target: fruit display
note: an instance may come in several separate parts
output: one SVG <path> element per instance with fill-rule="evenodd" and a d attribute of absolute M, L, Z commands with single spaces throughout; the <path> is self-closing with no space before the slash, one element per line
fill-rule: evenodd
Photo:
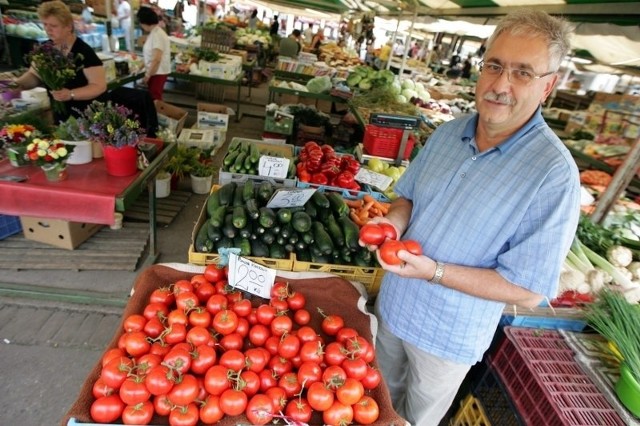
<path fill-rule="evenodd" d="M 374 157 L 369 159 L 364 167 L 374 172 L 383 174 L 392 178 L 391 184 L 382 192 L 384 196 L 390 200 L 394 200 L 397 196 L 393 191 L 393 186 L 399 179 L 406 170 L 406 166 L 396 166 L 377 158 Z"/>

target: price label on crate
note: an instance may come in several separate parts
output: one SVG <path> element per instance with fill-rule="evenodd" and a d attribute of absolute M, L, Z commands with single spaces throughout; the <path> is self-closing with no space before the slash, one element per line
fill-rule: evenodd
<path fill-rule="evenodd" d="M 264 176 L 276 178 L 286 178 L 287 176 L 290 160 L 291 159 L 280 157 L 264 156 L 260 156 L 258 169 L 259 175 Z"/>
<path fill-rule="evenodd" d="M 381 191 L 385 191 L 393 181 L 391 177 L 380 173 L 374 172 L 365 168 L 361 168 L 355 176 L 356 180 L 362 183 L 368 184 L 381 190 Z"/>
<path fill-rule="evenodd" d="M 294 207 L 303 206 L 311 197 L 316 190 L 315 188 L 281 188 L 276 190 L 267 204 L 267 207 L 271 208 Z"/>
<path fill-rule="evenodd" d="M 275 270 L 256 263 L 232 253 L 229 260 L 229 272 L 228 281 L 231 286 L 237 289 L 248 292 L 257 296 L 268 299 L 276 276 Z"/>

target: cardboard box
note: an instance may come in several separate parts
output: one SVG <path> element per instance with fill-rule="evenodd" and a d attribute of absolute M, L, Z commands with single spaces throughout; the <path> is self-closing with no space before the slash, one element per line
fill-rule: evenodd
<path fill-rule="evenodd" d="M 225 142 L 226 136 L 226 131 L 211 128 L 207 129 L 196 128 L 194 129 L 183 129 L 178 138 L 178 145 L 189 147 L 195 147 L 203 149 L 206 149 L 214 147 L 219 147 Z"/>
<path fill-rule="evenodd" d="M 200 129 L 205 129 L 210 128 L 224 131 L 228 130 L 229 116 L 227 112 L 227 108 L 225 105 L 197 102 L 197 127 Z"/>
<path fill-rule="evenodd" d="M 158 118 L 158 122 L 159 126 L 167 128 L 177 135 L 179 135 L 185 123 L 188 113 L 186 110 L 159 100 L 155 100 L 154 102 Z"/>
<path fill-rule="evenodd" d="M 20 219 L 25 238 L 65 249 L 72 250 L 81 244 L 101 229 L 105 225 L 64 221 L 64 220 L 41 218 L 25 216 L 21 216 Z"/>
<path fill-rule="evenodd" d="M 241 57 L 241 58 L 243 62 L 247 62 L 248 56 L 248 52 L 244 50 L 240 50 L 232 49 L 227 53 L 230 55 L 237 56 Z"/>

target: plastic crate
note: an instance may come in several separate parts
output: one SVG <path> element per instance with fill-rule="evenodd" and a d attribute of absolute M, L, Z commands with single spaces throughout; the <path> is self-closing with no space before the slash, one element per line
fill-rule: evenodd
<path fill-rule="evenodd" d="M 461 403 L 461 405 L 453 420 L 450 422 L 450 426 L 491 426 L 492 423 L 488 420 L 482 405 L 473 395 L 469 394 Z"/>
<path fill-rule="evenodd" d="M 522 424 L 521 420 L 512 404 L 504 386 L 496 376 L 496 373 L 487 365 L 482 376 L 474 386 L 471 391 L 478 401 L 484 408 L 486 417 L 491 424 L 503 426 L 518 426 Z"/>
<path fill-rule="evenodd" d="M 505 326 L 509 326 L 544 329 L 561 330 L 559 329 L 574 331 L 578 332 L 584 330 L 587 324 L 584 320 L 557 317 L 541 316 L 523 316 L 503 315 L 500 322 L 500 325 Z M 561 312 L 561 307 L 556 310 Z"/>
<path fill-rule="evenodd" d="M 10 236 L 18 233 L 22 231 L 22 228 L 19 216 L 0 215 L 0 240 Z"/>
<path fill-rule="evenodd" d="M 292 255 L 286 259 L 281 259 L 258 257 L 242 256 L 254 262 L 270 268 L 281 271 L 292 271 L 294 262 Z M 188 263 L 198 265 L 217 264 L 220 256 L 216 253 L 202 253 L 196 252 L 193 244 L 191 244 L 189 248 L 188 257 Z"/>
<path fill-rule="evenodd" d="M 388 128 L 376 126 L 368 123 L 365 127 L 365 132 L 363 142 L 364 150 L 367 154 L 384 157 L 393 158 L 397 157 L 403 133 L 403 129 Z M 405 150 L 402 156 L 403 159 L 408 159 L 413 149 L 415 142 L 415 138 L 413 134 L 409 134 L 409 138 L 405 147 Z"/>
<path fill-rule="evenodd" d="M 594 383 L 581 369 L 574 359 L 574 354 L 559 332 L 552 330 L 538 330 L 506 326 L 504 330 L 506 337 L 490 360 L 490 364 L 505 387 L 524 424 L 542 425 L 625 425 L 623 421 Z"/>
<path fill-rule="evenodd" d="M 225 172 L 221 170 L 219 171 L 218 184 L 223 185 L 230 182 L 243 183 L 249 180 L 253 180 L 257 183 L 267 181 L 276 186 L 289 187 L 289 188 L 297 186 L 297 179 L 279 178 L 255 175 Z"/>
<path fill-rule="evenodd" d="M 374 296 L 378 294 L 384 273 L 383 268 L 373 267 L 363 267 L 347 265 L 340 265 L 300 261 L 293 254 L 293 267 L 292 271 L 299 272 L 322 272 L 336 275 L 351 281 L 355 281 L 359 282 L 363 285 L 370 296 Z"/>
<path fill-rule="evenodd" d="M 352 200 L 356 200 L 361 198 L 365 195 L 371 195 L 366 185 L 363 186 L 364 191 L 359 191 L 351 190 L 339 187 L 315 184 L 307 182 L 304 182 L 297 180 L 295 185 L 299 188 L 315 188 L 321 192 L 336 192 L 340 194 L 343 198 Z"/>
<path fill-rule="evenodd" d="M 264 129 L 267 132 L 276 133 L 286 135 L 291 135 L 293 132 L 294 122 L 293 118 L 281 115 L 266 115 Z"/>

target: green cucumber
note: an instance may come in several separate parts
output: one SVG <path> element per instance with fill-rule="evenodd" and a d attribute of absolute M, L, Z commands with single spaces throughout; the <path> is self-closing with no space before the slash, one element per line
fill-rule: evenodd
<path fill-rule="evenodd" d="M 222 229 L 223 234 L 228 238 L 234 238 L 237 234 L 237 230 L 233 225 L 233 214 L 231 213 L 227 213 L 225 217 L 224 223 Z"/>
<path fill-rule="evenodd" d="M 331 205 L 329 201 L 326 196 L 322 193 L 320 191 L 316 190 L 313 194 L 311 198 L 311 201 L 320 209 L 329 209 Z"/>
<path fill-rule="evenodd" d="M 244 184 L 242 194 L 243 201 L 246 203 L 249 199 L 254 199 L 255 195 L 255 188 L 254 181 L 251 179 L 247 179 L 247 180 Z"/>
<path fill-rule="evenodd" d="M 208 253 L 212 251 L 214 244 L 212 240 L 208 236 L 208 230 L 209 226 L 207 222 L 204 222 L 201 226 L 196 235 L 195 243 L 195 251 L 203 253 Z"/>
<path fill-rule="evenodd" d="M 235 228 L 240 229 L 246 227 L 247 223 L 247 216 L 246 216 L 244 207 L 241 205 L 233 208 L 232 217 L 233 215 L 232 223 Z"/>
<path fill-rule="evenodd" d="M 260 215 L 258 204 L 256 199 L 252 198 L 253 199 L 246 200 L 245 203 L 245 207 L 248 217 L 254 220 L 258 219 Z"/>
<path fill-rule="evenodd" d="M 363 248 L 358 244 L 359 237 L 359 233 L 360 229 L 348 216 L 337 218 L 337 223 L 341 226 L 344 236 L 345 242 L 345 246 L 353 251 L 361 250 L 359 249 Z"/>
<path fill-rule="evenodd" d="M 341 227 L 337 222 L 333 215 L 329 215 L 326 220 L 327 230 L 333 241 L 336 246 L 341 247 L 345 246 L 345 239 L 343 231 Z"/>
<path fill-rule="evenodd" d="M 223 160 L 223 165 L 226 171 L 226 169 L 227 169 L 234 164 L 235 160 L 237 157 L 239 153 L 239 151 L 235 150 L 233 151 L 229 151 L 225 156 Z"/>
<path fill-rule="evenodd" d="M 332 253 L 334 249 L 334 246 L 330 236 L 324 228 L 323 224 L 319 222 L 313 222 L 312 227 L 313 235 L 314 233 L 315 244 L 319 250 L 323 253 L 328 255 Z"/>
<path fill-rule="evenodd" d="M 221 205 L 220 202 L 219 190 L 217 190 L 209 195 L 207 201 L 207 215 L 210 217 L 216 209 L 218 207 Z"/>
<path fill-rule="evenodd" d="M 249 156 L 248 156 L 251 162 L 252 163 L 256 164 L 259 162 L 260 156 L 260 152 L 259 148 L 255 143 L 251 143 L 249 147 Z"/>
<path fill-rule="evenodd" d="M 259 257 L 269 257 L 269 248 L 264 242 L 259 239 L 255 239 L 250 241 L 251 247 L 251 252 L 252 256 Z"/>
<path fill-rule="evenodd" d="M 246 238 L 238 237 L 238 236 L 233 239 L 233 247 L 241 249 L 240 250 L 240 255 L 243 256 L 247 256 L 251 255 L 251 246 L 250 241 Z"/>
<path fill-rule="evenodd" d="M 224 219 L 226 215 L 227 211 L 227 206 L 223 205 L 221 205 L 216 209 L 210 217 L 209 220 L 212 226 L 217 227 L 221 227 L 224 223 Z"/>
<path fill-rule="evenodd" d="M 265 207 L 259 207 L 260 215 L 258 220 L 260 225 L 266 228 L 270 228 L 274 226 L 276 222 L 276 216 L 274 212 L 271 208 Z"/>
<path fill-rule="evenodd" d="M 340 194 L 333 192 L 329 192 L 325 194 L 330 204 L 331 208 L 335 214 L 339 217 L 343 217 L 348 216 L 349 212 L 349 208 Z"/>
<path fill-rule="evenodd" d="M 300 211 L 296 212 L 292 215 L 291 223 L 294 229 L 299 232 L 303 233 L 308 231 L 311 229 L 312 221 L 311 217 L 305 212 Z"/>
<path fill-rule="evenodd" d="M 211 241 L 216 242 L 221 239 L 223 235 L 221 229 L 218 227 L 214 227 L 208 220 L 208 224 L 207 233 L 208 237 Z"/>
<path fill-rule="evenodd" d="M 265 203 L 270 200 L 275 190 L 272 184 L 268 181 L 262 181 L 258 186 L 257 192 L 257 196 L 258 200 L 262 201 Z"/>
<path fill-rule="evenodd" d="M 228 206 L 232 204 L 233 200 L 234 193 L 237 185 L 235 182 L 228 182 L 219 188 L 217 192 L 219 195 L 219 204 L 221 205 Z"/>
<path fill-rule="evenodd" d="M 292 218 L 292 213 L 291 209 L 282 207 L 284 208 L 277 209 L 279 210 L 276 213 L 277 218 L 279 223 L 286 224 L 286 223 L 290 223 Z"/>

